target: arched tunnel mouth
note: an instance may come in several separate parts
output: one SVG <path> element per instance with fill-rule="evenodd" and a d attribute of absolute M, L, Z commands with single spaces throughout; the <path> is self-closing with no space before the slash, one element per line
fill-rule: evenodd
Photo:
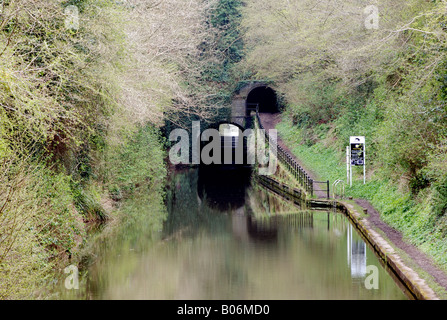
<path fill-rule="evenodd" d="M 250 109 L 257 105 L 259 106 L 259 113 L 276 113 L 280 111 L 276 92 L 271 88 L 266 86 L 262 86 L 252 89 L 246 98 L 247 116 L 250 112 Z"/>

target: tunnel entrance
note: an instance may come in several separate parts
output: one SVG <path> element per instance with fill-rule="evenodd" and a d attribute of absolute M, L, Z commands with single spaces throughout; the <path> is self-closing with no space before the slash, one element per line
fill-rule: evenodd
<path fill-rule="evenodd" d="M 272 89 L 266 86 L 261 86 L 263 87 L 258 87 L 251 90 L 247 97 L 246 101 L 247 115 L 250 115 L 250 113 L 255 106 L 259 104 L 259 113 L 275 113 L 279 112 L 279 109 L 276 92 Z"/>

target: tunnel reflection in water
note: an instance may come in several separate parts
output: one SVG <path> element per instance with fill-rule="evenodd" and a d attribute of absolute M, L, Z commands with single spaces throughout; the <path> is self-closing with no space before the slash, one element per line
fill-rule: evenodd
<path fill-rule="evenodd" d="M 218 167 L 213 167 L 207 168 L 201 167 L 199 172 L 197 189 L 199 197 L 201 201 L 206 201 L 208 206 L 222 211 L 229 210 L 238 210 L 245 206 L 245 202 L 247 189 L 250 185 L 252 174 L 251 170 L 244 168 L 225 170 Z"/>
<path fill-rule="evenodd" d="M 207 206 L 223 213 L 231 212 L 233 232 L 235 236 L 244 241 L 255 241 L 274 242 L 277 237 L 277 227 L 275 223 L 259 221 L 252 216 L 252 208 L 247 203 L 247 193 L 251 185 L 252 171 L 245 168 L 241 168 L 228 170 L 214 167 L 205 169 L 201 168 L 198 179 L 198 194 L 200 201 L 205 202 Z"/>

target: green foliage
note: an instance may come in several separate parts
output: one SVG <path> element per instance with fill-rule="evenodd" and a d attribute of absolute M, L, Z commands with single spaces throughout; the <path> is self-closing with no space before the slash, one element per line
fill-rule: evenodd
<path fill-rule="evenodd" d="M 295 80 L 287 86 L 293 89 L 294 95 L 293 99 L 294 103 L 290 105 L 289 109 L 292 116 L 294 125 L 296 125 L 302 128 L 311 127 L 323 123 L 327 123 L 336 118 L 340 109 L 339 97 L 337 97 L 336 84 L 330 81 L 322 81 L 311 74 L 304 74 L 299 80 Z"/>
<path fill-rule="evenodd" d="M 133 192 L 141 186 L 148 186 L 161 184 L 164 180 L 167 174 L 164 162 L 165 156 L 163 149 L 163 142 L 159 131 L 153 127 L 148 125 L 138 129 L 136 133 L 128 137 L 118 145 L 110 145 L 106 153 L 106 165 L 103 169 L 109 186 L 109 191 L 113 197 L 125 197 Z"/>
<path fill-rule="evenodd" d="M 112 212 L 114 201 L 127 201 L 127 196 L 142 190 L 154 192 L 145 205 L 160 204 L 165 174 L 163 142 L 156 128 L 175 106 L 187 113 L 200 95 L 199 85 L 193 91 L 184 81 L 197 76 L 198 67 L 187 69 L 198 60 L 197 48 L 205 33 L 200 32 L 202 15 L 195 10 L 185 12 L 186 16 L 171 8 L 184 6 L 176 1 L 162 1 L 155 10 L 149 10 L 137 1 L 131 7 L 124 2 L 80 0 L 59 1 L 53 0 L 3 1 L 0 19 L 0 136 L 0 193 L 4 196 L 0 205 L 0 297 L 4 299 L 34 297 L 38 288 L 52 280 L 54 268 L 60 268 L 69 256 L 75 258 L 86 237 L 84 222 L 102 221 L 116 214 Z M 64 8 L 69 5 L 78 6 L 80 14 L 79 30 L 66 29 Z M 146 32 L 155 32 L 148 38 Z M 170 52 L 161 56 L 158 52 Z M 150 20 L 144 14 L 152 15 Z"/>
<path fill-rule="evenodd" d="M 433 187 L 434 191 L 433 192 L 433 210 L 438 216 L 442 216 L 446 215 L 447 211 L 447 175 Z"/>
<path fill-rule="evenodd" d="M 244 49 L 244 43 L 241 34 L 241 25 L 242 16 L 240 10 L 242 6 L 242 1 L 238 0 L 218 0 L 214 6 L 209 10 L 208 15 L 207 22 L 211 27 L 209 31 L 211 38 L 209 42 L 201 45 L 200 47 L 203 52 L 205 57 L 211 54 L 218 59 L 211 60 L 203 66 L 201 74 L 201 80 L 219 88 L 218 92 L 211 98 L 210 102 L 215 105 L 219 105 L 227 107 L 231 104 L 231 99 L 233 92 L 233 84 L 239 80 L 241 76 L 240 71 L 236 70 L 236 66 L 243 58 L 245 54 Z M 224 119 L 218 116 L 213 118 L 209 121 L 216 122 Z M 213 48 L 212 52 L 209 48 Z"/>
<path fill-rule="evenodd" d="M 73 196 L 73 201 L 75 206 L 79 213 L 81 213 L 84 221 L 99 222 L 97 221 L 103 222 L 107 220 L 108 216 L 101 204 L 101 195 L 98 190 L 91 185 L 86 183 L 72 182 L 71 187 L 72 192 Z"/>
<path fill-rule="evenodd" d="M 240 62 L 244 55 L 244 44 L 240 32 L 240 27 L 242 16 L 240 10 L 243 4 L 241 0 L 219 0 L 211 15 L 210 23 L 216 28 L 220 30 L 219 39 L 217 43 L 217 49 L 225 55 L 224 67 L 226 67 L 230 64 Z"/>
<path fill-rule="evenodd" d="M 0 210 L 0 233 L 2 237 L 0 244 L 0 298 L 5 299 L 30 299 L 51 280 L 52 269 L 61 259 L 65 259 L 68 254 L 76 254 L 85 236 L 85 227 L 82 220 L 74 208 L 70 185 L 70 177 L 63 174 L 57 174 L 42 165 L 31 161 L 9 158 L 4 158 L 1 166 L 2 172 L 0 179 L 0 193 L 5 196 L 1 199 Z"/>
<path fill-rule="evenodd" d="M 245 54 L 241 26 L 241 16 L 242 1 L 236 0 L 218 0 L 209 2 L 210 6 L 206 8 L 203 18 L 206 26 L 206 35 L 197 47 L 199 54 L 197 59 L 192 59 L 192 68 L 197 69 L 197 73 L 187 70 L 184 84 L 192 96 L 196 97 L 196 105 L 191 107 L 186 110 L 179 108 L 165 117 L 165 124 L 164 130 L 166 138 L 173 128 L 181 127 L 187 129 L 191 127 L 192 121 L 203 121 L 211 123 L 228 120 L 231 112 L 231 100 L 234 93 L 234 84 L 250 75 L 238 69 L 238 64 L 243 58 Z M 191 112 L 192 109 L 204 108 L 204 112 Z"/>
<path fill-rule="evenodd" d="M 316 4 L 312 1 L 302 0 L 285 1 L 281 0 L 273 5 L 267 1 L 248 1 L 243 10 L 242 24 L 247 30 L 244 36 L 248 49 L 243 64 L 260 77 L 271 77 L 287 101 L 286 114 L 294 128 L 285 129 L 287 135 L 297 135 L 295 142 L 319 152 L 322 147 L 331 149 L 335 158 L 342 160 L 350 136 L 363 135 L 367 140 L 367 161 L 376 178 L 389 178 L 402 190 L 408 190 L 415 197 L 421 192 L 432 187 L 442 190 L 442 179 L 447 171 L 445 142 L 447 122 L 446 93 L 447 55 L 445 1 L 428 2 L 422 1 L 379 1 L 380 24 L 378 29 L 372 31 L 365 28 L 361 9 L 371 3 L 346 0 L 342 7 L 330 1 L 321 1 Z"/>

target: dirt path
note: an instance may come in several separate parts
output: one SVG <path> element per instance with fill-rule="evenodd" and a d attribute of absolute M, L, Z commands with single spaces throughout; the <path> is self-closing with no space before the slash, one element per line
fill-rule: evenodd
<path fill-rule="evenodd" d="M 367 200 L 361 199 L 355 199 L 355 202 L 362 207 L 368 210 L 368 216 L 367 220 L 373 224 L 376 228 L 380 229 L 395 246 L 408 254 L 409 257 L 422 269 L 432 276 L 438 284 L 447 290 L 447 275 L 444 271 L 437 267 L 433 260 L 415 246 L 410 244 L 403 240 L 403 237 L 401 233 L 382 221 L 380 214 Z"/>
<path fill-rule="evenodd" d="M 410 258 L 422 269 L 433 277 L 438 284 L 447 290 L 447 275 L 444 271 L 437 267 L 431 258 L 414 246 L 404 241 L 401 233 L 382 221 L 380 214 L 367 200 L 361 199 L 355 199 L 355 201 L 358 205 L 367 210 L 368 216 L 367 220 L 383 232 L 386 236 L 394 245 L 396 247 L 407 253 Z M 280 113 L 270 114 L 272 113 L 260 113 L 261 121 L 265 129 L 274 129 L 281 120 Z M 278 144 L 291 155 L 300 166 L 305 169 L 305 170 L 312 179 L 316 180 L 316 175 L 302 164 L 300 160 L 295 157 L 279 136 L 278 137 Z M 316 185 L 315 186 L 315 194 L 320 198 L 325 198 L 327 194 Z"/>

